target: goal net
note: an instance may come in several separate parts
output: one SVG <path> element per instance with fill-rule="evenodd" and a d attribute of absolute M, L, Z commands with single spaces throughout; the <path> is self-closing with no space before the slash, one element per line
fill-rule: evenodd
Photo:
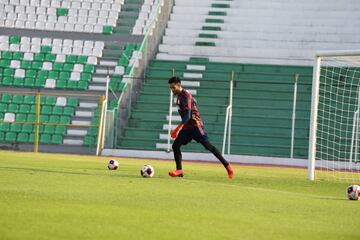
<path fill-rule="evenodd" d="M 314 68 L 313 81 L 311 117 L 310 128 L 309 151 L 309 159 L 308 178 L 312 181 L 315 177 L 320 178 L 329 178 L 347 182 L 360 184 L 360 51 L 347 52 L 319 53 L 316 57 Z"/>

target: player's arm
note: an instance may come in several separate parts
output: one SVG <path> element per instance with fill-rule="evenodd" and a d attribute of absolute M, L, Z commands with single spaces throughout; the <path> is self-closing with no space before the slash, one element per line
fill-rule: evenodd
<path fill-rule="evenodd" d="M 185 124 L 186 124 L 190 121 L 191 117 L 191 98 L 192 97 L 188 96 L 185 98 L 180 99 L 180 104 L 185 111 L 183 115 L 181 115 L 182 122 L 171 132 L 171 136 L 172 138 L 176 138 L 181 129 L 183 128 Z"/>

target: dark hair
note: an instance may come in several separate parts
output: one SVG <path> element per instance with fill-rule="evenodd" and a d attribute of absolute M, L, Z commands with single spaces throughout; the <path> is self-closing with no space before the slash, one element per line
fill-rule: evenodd
<path fill-rule="evenodd" d="M 181 81 L 179 77 L 173 77 L 169 79 L 168 82 L 169 84 L 174 83 L 181 83 Z"/>

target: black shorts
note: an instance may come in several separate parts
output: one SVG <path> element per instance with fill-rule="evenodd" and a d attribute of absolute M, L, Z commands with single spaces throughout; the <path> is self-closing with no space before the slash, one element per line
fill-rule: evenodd
<path fill-rule="evenodd" d="M 197 142 L 204 142 L 208 141 L 208 137 L 204 129 L 199 130 L 199 128 L 195 126 L 193 129 L 182 129 L 179 133 L 175 141 L 176 141 L 182 144 L 180 145 L 185 145 L 189 143 L 194 139 Z"/>

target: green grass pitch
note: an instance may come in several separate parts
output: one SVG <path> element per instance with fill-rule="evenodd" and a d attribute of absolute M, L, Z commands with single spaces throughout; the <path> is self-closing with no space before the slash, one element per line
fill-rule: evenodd
<path fill-rule="evenodd" d="M 120 162 L 120 168 L 115 171 L 109 171 L 106 166 L 109 158 L 101 157 L 54 154 L 38 154 L 1 151 L 0 156 L 0 239 L 164 239 L 277 239 L 337 239 L 360 239 L 360 201 L 348 201 L 344 194 L 348 183 L 319 180 L 312 182 L 306 181 L 306 169 L 261 167 L 234 165 L 235 177 L 232 181 L 226 178 L 226 172 L 220 164 L 184 162 L 185 177 L 181 179 L 173 179 L 167 176 L 167 171 L 174 169 L 174 163 L 170 161 L 140 160 L 115 158 Z M 143 164 L 151 164 L 156 170 L 155 176 L 150 179 L 141 178 L 139 171 Z"/>

